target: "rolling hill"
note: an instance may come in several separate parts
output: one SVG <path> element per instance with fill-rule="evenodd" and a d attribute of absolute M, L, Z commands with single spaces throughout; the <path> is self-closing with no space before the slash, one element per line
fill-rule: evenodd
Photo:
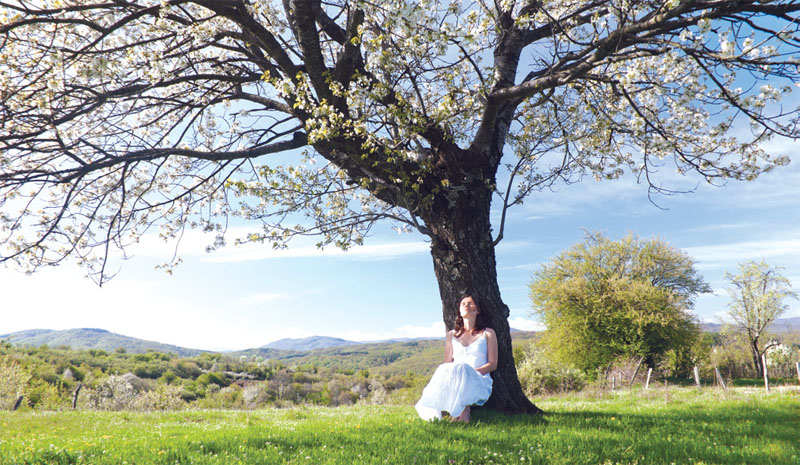
<path fill-rule="evenodd" d="M 430 373 L 442 360 L 444 343 L 442 338 L 430 339 L 405 339 L 363 343 L 328 337 L 313 337 L 301 339 L 277 341 L 264 347 L 223 353 L 231 358 L 256 356 L 260 358 L 278 361 L 288 366 L 313 365 L 339 370 L 352 371 L 368 370 L 372 373 L 386 376 L 401 375 L 408 373 Z M 59 331 L 39 329 L 0 335 L 0 340 L 5 340 L 19 346 L 39 346 L 46 345 L 53 348 L 64 346 L 76 349 L 100 349 L 110 352 L 122 347 L 129 353 L 142 353 L 152 350 L 166 353 L 171 352 L 181 357 L 191 357 L 208 351 L 195 350 L 128 337 L 100 329 L 83 328 Z M 516 342 L 537 337 L 535 332 L 513 331 L 512 336 Z"/>
<path fill-rule="evenodd" d="M 0 340 L 5 340 L 15 345 L 38 347 L 44 345 L 52 347 L 66 346 L 75 349 L 96 349 L 108 351 L 113 351 L 123 347 L 128 353 L 144 353 L 151 350 L 166 353 L 171 352 L 182 357 L 191 357 L 207 351 L 187 348 L 134 338 L 110 332 L 106 330 L 94 328 L 78 328 L 66 330 L 34 329 L 0 335 Z"/>
<path fill-rule="evenodd" d="M 371 367 L 392 372 L 427 371 L 433 363 L 439 363 L 442 347 L 442 339 L 411 339 L 365 342 L 359 342 L 324 336 L 316 336 L 302 339 L 282 339 L 258 348 L 224 353 L 229 356 L 254 356 L 277 360 L 289 365 L 315 364 L 321 366 L 355 370 Z M 130 353 L 143 353 L 151 350 L 166 353 L 171 352 L 180 357 L 191 357 L 209 351 L 182 347 L 134 338 L 95 328 L 79 328 L 66 330 L 33 329 L 0 335 L 0 340 L 6 340 L 15 345 L 36 347 L 44 345 L 52 347 L 65 346 L 76 349 L 96 349 L 111 351 L 123 348 Z M 800 331 L 800 317 L 777 319 L 770 329 L 778 333 Z M 515 341 L 534 338 L 537 333 L 513 330 L 512 335 Z M 721 324 L 702 323 L 703 331 L 716 332 L 721 329 Z"/>
<path fill-rule="evenodd" d="M 360 342 L 350 341 L 338 338 L 322 336 L 314 336 L 300 339 L 285 338 L 270 343 L 262 347 L 264 349 L 273 349 L 295 351 L 302 351 L 333 347 L 348 346 L 361 344 Z"/>

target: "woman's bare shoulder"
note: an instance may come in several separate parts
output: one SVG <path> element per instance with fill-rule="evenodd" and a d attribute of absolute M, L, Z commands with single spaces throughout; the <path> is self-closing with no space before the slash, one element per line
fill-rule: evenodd
<path fill-rule="evenodd" d="M 490 337 L 496 337 L 496 335 L 495 331 L 491 328 L 485 328 L 484 331 L 484 333 Z"/>

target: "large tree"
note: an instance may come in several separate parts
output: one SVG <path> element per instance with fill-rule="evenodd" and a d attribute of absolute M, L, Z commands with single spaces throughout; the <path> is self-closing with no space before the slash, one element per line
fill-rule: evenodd
<path fill-rule="evenodd" d="M 537 271 L 530 286 L 534 312 L 539 315 L 547 327 L 542 340 L 552 354 L 565 362 L 587 371 L 607 366 L 620 356 L 639 356 L 652 368 L 668 350 L 687 351 L 698 339 L 700 332 L 691 312 L 696 295 L 712 291 L 695 270 L 693 259 L 685 253 L 658 239 L 645 240 L 631 235 L 614 242 L 600 233 L 587 233 L 586 240 L 557 255 Z"/>
<path fill-rule="evenodd" d="M 321 243 L 345 247 L 360 243 L 376 221 L 388 220 L 428 238 L 446 326 L 451 327 L 462 291 L 479 292 L 500 345 L 491 407 L 514 412 L 538 410 L 521 393 L 513 363 L 506 307 L 502 300 L 496 277 L 495 245 L 502 239 L 507 211 L 532 193 L 558 182 L 574 182 L 585 176 L 614 179 L 628 171 L 655 192 L 670 191 L 655 175 L 662 167 L 697 173 L 710 182 L 751 178 L 788 160 L 763 151 L 758 144 L 774 135 L 798 137 L 797 109 L 775 104 L 798 80 L 798 3 L 794 1 L 672 0 L 520 1 L 292 0 L 274 1 L 220 0 L 0 1 L 0 181 L 3 260 L 31 270 L 76 256 L 100 282 L 108 275 L 107 258 L 158 225 L 166 237 L 178 237 L 187 225 L 218 232 L 222 244 L 229 214 L 262 222 L 263 228 L 238 240 L 280 244 L 299 235 L 321 234 Z M 491 223 L 492 199 L 499 222 Z"/>
<path fill-rule="evenodd" d="M 731 299 L 729 306 L 728 314 L 734 321 L 736 329 L 746 338 L 755 371 L 762 376 L 764 368 L 762 358 L 769 348 L 778 344 L 777 341 L 766 341 L 768 327 L 787 310 L 788 306 L 783 302 L 788 298 L 797 298 L 798 294 L 792 290 L 790 281 L 781 274 L 779 267 L 771 266 L 763 261 L 750 261 L 740 264 L 738 274 L 734 275 L 726 272 L 725 277 L 731 285 L 727 290 Z"/>

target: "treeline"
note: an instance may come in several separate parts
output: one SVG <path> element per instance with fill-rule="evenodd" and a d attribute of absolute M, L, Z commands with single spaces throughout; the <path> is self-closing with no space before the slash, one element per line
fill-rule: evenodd
<path fill-rule="evenodd" d="M 520 380 L 524 390 L 531 397 L 548 394 L 555 394 L 592 388 L 599 389 L 627 386 L 633 382 L 641 384 L 645 382 L 648 369 L 652 368 L 651 379 L 654 383 L 685 384 L 694 384 L 694 370 L 696 366 L 703 385 L 718 385 L 717 370 L 726 386 L 763 385 L 763 376 L 753 362 L 748 339 L 730 325 L 726 325 L 718 332 L 702 332 L 691 346 L 667 350 L 652 367 L 644 366 L 642 357 L 628 354 L 620 355 L 607 364 L 598 367 L 594 370 L 581 370 L 552 356 L 546 345 L 533 343 L 515 347 L 515 359 Z M 772 383 L 798 384 L 797 364 L 800 360 L 800 332 L 784 332 L 780 334 L 773 334 L 765 354 L 768 375 Z"/>
<path fill-rule="evenodd" d="M 349 405 L 359 402 L 386 403 L 409 403 L 427 379 L 428 372 L 411 372 L 390 375 L 371 373 L 369 369 L 336 368 L 310 364 L 287 365 L 278 360 L 266 359 L 256 355 L 233 357 L 218 353 L 205 353 L 192 357 L 179 357 L 173 354 L 152 351 L 142 354 L 129 354 L 123 349 L 111 352 L 100 350 L 76 350 L 65 347 L 17 347 L 4 341 L 0 343 L 0 408 L 11 409 L 21 396 L 20 408 L 55 410 L 73 408 L 113 410 L 128 409 L 142 410 L 188 408 L 238 408 L 283 407 L 301 404 L 311 404 L 328 406 Z"/>

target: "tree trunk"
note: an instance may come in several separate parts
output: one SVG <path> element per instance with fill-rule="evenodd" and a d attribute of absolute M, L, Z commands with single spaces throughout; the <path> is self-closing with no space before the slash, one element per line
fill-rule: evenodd
<path fill-rule="evenodd" d="M 751 348 L 754 365 L 756 372 L 756 376 L 763 376 L 763 368 L 761 360 L 761 355 L 759 350 L 757 341 L 751 341 Z"/>
<path fill-rule="evenodd" d="M 460 300 L 466 292 L 476 298 L 484 322 L 496 332 L 498 341 L 498 368 L 492 373 L 493 383 L 492 395 L 486 405 L 489 408 L 507 413 L 542 413 L 526 396 L 522 390 L 514 364 L 510 332 L 508 321 L 509 310 L 502 300 L 497 280 L 495 255 L 489 217 L 490 191 L 482 184 L 467 186 L 457 198 L 455 206 L 432 208 L 423 218 L 432 234 L 431 252 L 441 297 L 444 322 L 448 330 L 453 328 Z"/>

